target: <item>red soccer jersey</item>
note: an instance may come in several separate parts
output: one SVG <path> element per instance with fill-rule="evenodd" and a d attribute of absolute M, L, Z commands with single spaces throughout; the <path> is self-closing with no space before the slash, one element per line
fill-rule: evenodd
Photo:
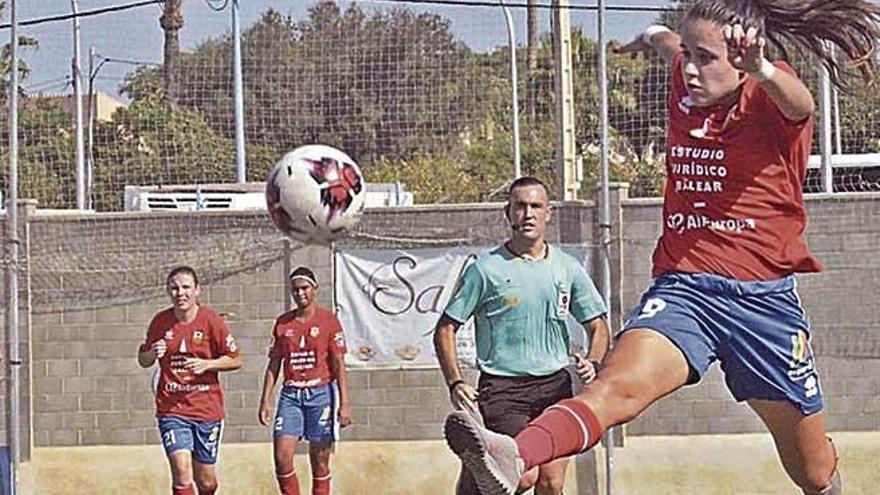
<path fill-rule="evenodd" d="M 346 344 L 342 327 L 336 316 L 328 310 L 318 307 L 312 318 L 306 321 L 299 321 L 294 316 L 296 311 L 289 311 L 277 317 L 273 330 L 273 337 L 269 352 L 269 358 L 283 359 L 284 386 L 313 387 L 329 383 L 333 378 L 330 367 L 331 357 L 346 354 Z"/>
<path fill-rule="evenodd" d="M 191 357 L 214 359 L 223 356 L 238 357 L 239 350 L 223 319 L 212 308 L 200 304 L 195 320 L 190 323 L 182 323 L 177 320 L 171 307 L 154 315 L 149 327 L 145 343 L 141 347 L 142 351 L 160 339 L 165 339 L 167 350 L 163 357 L 159 359 L 160 373 L 156 394 L 156 417 L 168 415 L 206 421 L 216 421 L 224 418 L 225 410 L 223 394 L 216 370 L 197 375 L 183 368 L 184 360 Z"/>
<path fill-rule="evenodd" d="M 776 279 L 795 272 L 816 272 L 822 267 L 809 252 L 802 237 L 806 224 L 802 187 L 812 141 L 813 121 L 812 116 L 801 122 L 790 122 L 783 116 L 766 91 L 750 76 L 744 81 L 739 99 L 730 106 L 698 107 L 691 105 L 683 78 L 682 57 L 679 53 L 673 62 L 669 100 L 666 163 L 667 178 L 664 193 L 663 232 L 653 255 L 654 277 L 668 271 L 715 274 L 744 281 Z M 794 74 L 793 69 L 784 62 L 775 62 L 776 68 Z"/>

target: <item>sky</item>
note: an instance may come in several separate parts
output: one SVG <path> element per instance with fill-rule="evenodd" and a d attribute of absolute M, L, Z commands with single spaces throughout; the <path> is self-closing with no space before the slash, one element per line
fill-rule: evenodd
<path fill-rule="evenodd" d="M 81 18 L 81 70 L 86 75 L 89 70 L 89 54 L 91 46 L 99 56 L 114 60 L 104 64 L 97 74 L 95 84 L 99 90 L 115 95 L 125 75 L 133 70 L 136 63 L 162 63 L 163 32 L 159 24 L 162 8 L 156 4 L 123 11 Z M 36 38 L 40 45 L 37 50 L 24 49 L 20 52 L 32 71 L 22 85 L 28 93 L 63 93 L 72 91 L 70 79 L 73 51 L 73 20 L 65 20 L 18 28 L 21 34 Z M 371 0 L 355 2 L 364 10 L 404 7 L 418 12 L 429 11 L 450 19 L 453 34 L 474 50 L 483 51 L 508 44 L 505 20 L 501 8 L 488 6 L 474 7 L 434 5 Z M 183 0 L 184 26 L 180 33 L 182 50 L 191 50 L 206 40 L 223 36 L 231 31 L 231 14 L 228 7 L 218 12 L 211 7 L 222 7 L 226 0 Z M 303 19 L 314 0 L 240 0 L 240 15 L 242 30 L 256 22 L 267 9 L 272 8 L 297 20 Z M 657 17 L 654 12 L 612 12 L 608 18 L 608 37 L 622 39 L 632 37 Z M 71 0 L 47 0 L 27 1 L 17 0 L 18 20 L 22 21 L 71 13 Z M 526 0 L 506 0 L 510 5 L 517 45 L 525 44 L 526 17 L 525 9 L 515 6 L 524 4 Z M 596 37 L 596 18 L 594 13 L 574 10 L 571 17 L 571 26 L 582 26 L 587 36 Z M 134 0 L 78 0 L 79 12 L 106 7 L 129 4 Z M 621 0 L 610 5 L 649 6 L 665 5 L 664 1 L 634 0 Z M 540 9 L 539 26 L 542 32 L 549 30 L 549 10 Z M 572 0 L 571 4 L 577 6 L 596 5 L 593 1 Z M 1 29 L 0 37 L 8 41 L 9 29 Z M 336 0 L 343 9 L 353 2 Z M 2 22 L 9 22 L 9 3 Z M 539 0 L 546 5 L 550 0 Z"/>

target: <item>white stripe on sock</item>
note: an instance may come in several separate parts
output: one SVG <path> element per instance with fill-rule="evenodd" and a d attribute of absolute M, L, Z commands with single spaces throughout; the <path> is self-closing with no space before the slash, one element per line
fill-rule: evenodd
<path fill-rule="evenodd" d="M 579 451 L 582 452 L 586 450 L 589 444 L 589 440 L 590 436 L 589 431 L 587 427 L 576 413 L 568 407 L 560 404 L 556 404 L 547 408 L 545 411 L 555 408 L 559 409 L 571 415 L 576 421 L 580 427 L 584 436 L 584 443 Z"/>

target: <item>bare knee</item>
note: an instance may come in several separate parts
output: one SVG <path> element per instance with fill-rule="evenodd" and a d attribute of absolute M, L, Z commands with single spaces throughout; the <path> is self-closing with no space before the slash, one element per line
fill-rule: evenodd
<path fill-rule="evenodd" d="M 823 476 L 818 469 L 815 473 L 809 471 L 805 473 L 804 480 L 798 483 L 805 495 L 840 495 L 842 492 L 842 481 L 838 470 L 834 469 L 832 473 L 825 471 Z"/>
<path fill-rule="evenodd" d="M 645 393 L 640 387 L 630 381 L 625 377 L 614 374 L 610 374 L 601 377 L 589 384 L 585 390 L 580 396 L 591 407 L 604 428 L 626 423 L 635 418 L 648 404 L 645 399 Z"/>
<path fill-rule="evenodd" d="M 836 468 L 831 476 L 829 481 L 827 481 L 824 487 L 820 489 L 816 489 L 815 491 L 810 491 L 806 488 L 802 487 L 805 495 L 841 495 L 842 491 L 842 480 L 838 470 Z"/>
<path fill-rule="evenodd" d="M 800 470 L 796 470 L 793 479 L 798 486 L 808 495 L 816 494 L 823 495 L 835 494 L 839 492 L 827 491 L 833 488 L 835 484 L 840 485 L 840 477 L 837 470 L 837 456 L 836 452 L 829 438 L 828 448 L 826 452 L 819 453 L 814 451 L 811 455 L 806 456 L 803 466 Z"/>
<path fill-rule="evenodd" d="M 212 474 L 202 474 L 204 475 L 197 476 L 195 481 L 198 488 L 200 494 L 206 495 L 210 495 L 215 493 L 218 487 L 218 481 L 216 477 Z"/>

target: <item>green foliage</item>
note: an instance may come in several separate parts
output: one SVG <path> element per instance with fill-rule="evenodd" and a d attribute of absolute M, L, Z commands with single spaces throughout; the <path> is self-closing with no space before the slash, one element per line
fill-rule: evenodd
<path fill-rule="evenodd" d="M 261 181 L 281 154 L 299 145 L 318 142 L 336 146 L 354 156 L 370 182 L 404 182 L 420 203 L 500 200 L 514 173 L 508 50 L 505 46 L 483 53 L 474 52 L 453 36 L 448 20 L 433 14 L 417 13 L 401 8 L 366 13 L 354 4 L 342 11 L 332 0 L 315 4 L 306 17 L 297 21 L 270 9 L 243 34 L 248 181 Z M 122 209 L 123 185 L 198 184 L 235 181 L 233 85 L 230 38 L 208 39 L 180 59 L 178 107 L 165 107 L 161 69 L 144 67 L 131 74 L 119 89 L 133 102 L 95 128 L 94 207 L 102 212 Z M 657 195 L 662 185 L 668 67 L 658 58 L 639 59 L 609 55 L 609 166 L 612 180 L 630 182 L 633 196 Z M 73 207 L 73 132 L 71 115 L 59 108 L 45 105 L 27 109 L 22 118 L 21 174 L 23 195 L 37 198 L 42 206 Z M 538 42 L 534 119 L 520 118 L 522 171 L 544 179 L 552 189 L 557 188 L 554 69 L 551 40 L 546 36 Z M 598 181 L 599 103 L 596 42 L 576 31 L 572 33 L 576 138 L 585 169 L 581 197 L 592 197 Z M 844 149 L 848 152 L 879 152 L 876 128 L 880 118 L 880 96 L 870 93 L 841 97 Z M 521 106 L 524 111 L 526 47 L 519 49 Z M 816 84 L 808 60 L 793 60 L 811 87 Z M 0 56 L 0 78 L 7 71 Z"/>
<path fill-rule="evenodd" d="M 200 184 L 235 181 L 235 161 L 232 143 L 212 132 L 199 112 L 186 109 L 169 109 L 157 101 L 136 102 L 132 107 L 118 109 L 112 121 L 98 126 L 95 131 L 97 142 L 109 143 L 96 149 L 94 157 L 94 199 L 95 209 L 106 211 L 120 210 L 122 206 L 122 185 Z"/>

